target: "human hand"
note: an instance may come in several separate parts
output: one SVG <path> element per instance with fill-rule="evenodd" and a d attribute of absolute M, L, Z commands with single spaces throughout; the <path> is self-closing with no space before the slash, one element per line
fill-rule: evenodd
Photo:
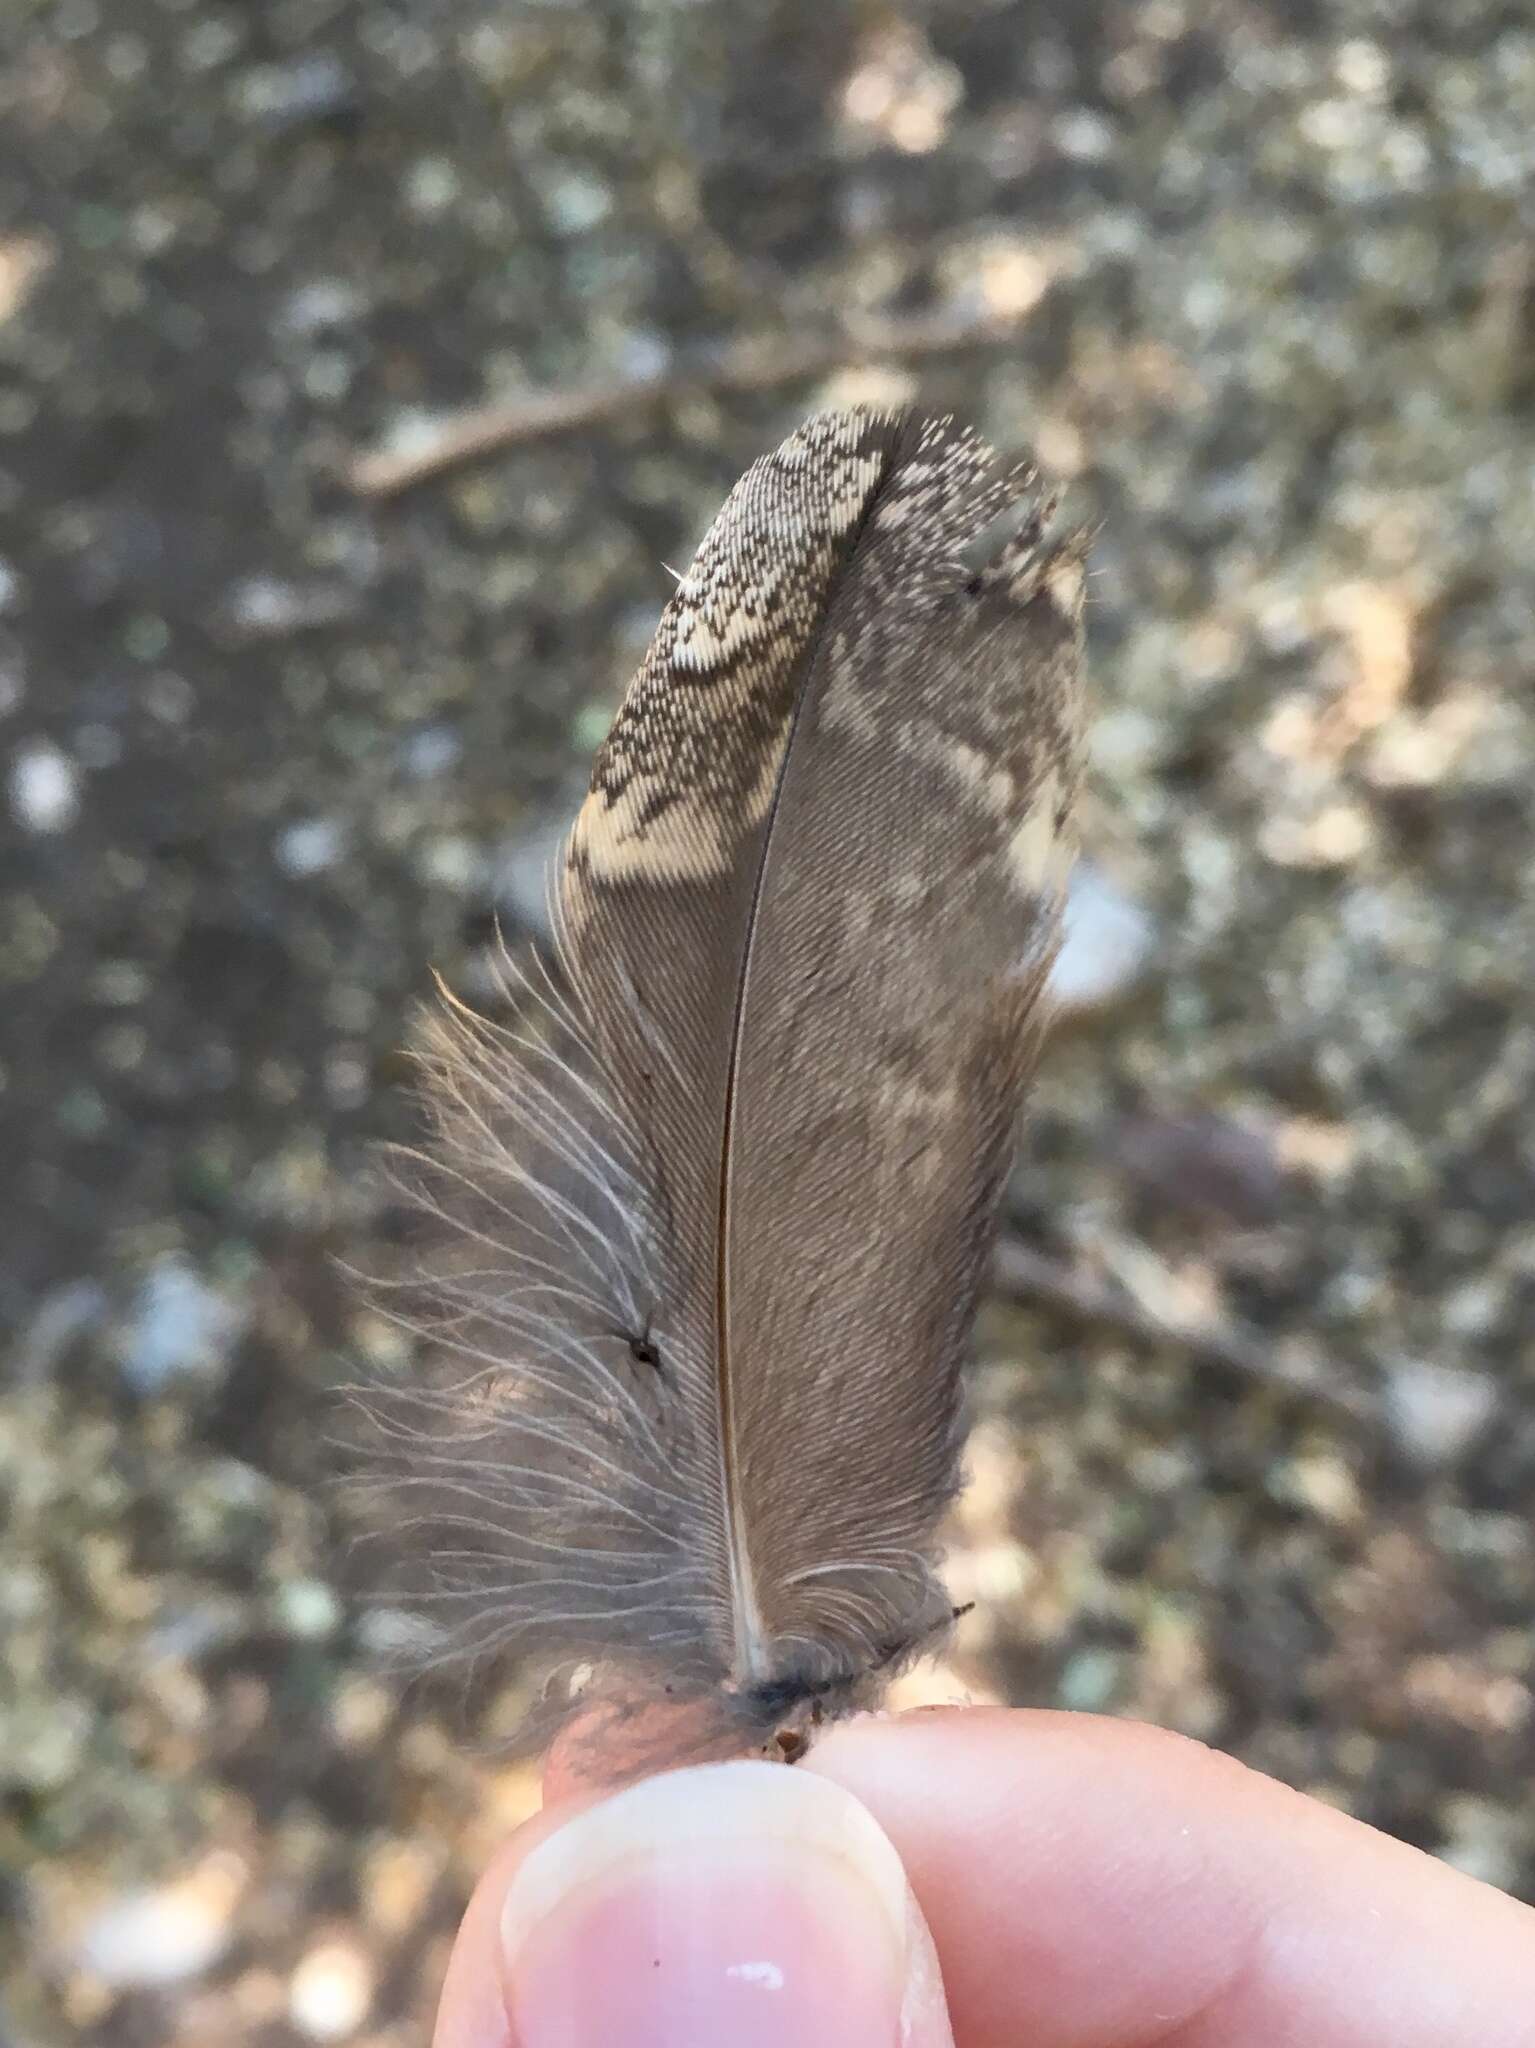
<path fill-rule="evenodd" d="M 471 1900 L 450 1965 L 433 2048 L 1154 2048 L 1535 2048 L 1535 1911 L 1196 1743 L 1140 1725 L 1067 1714 L 961 1708 L 849 1723 L 825 1735 L 802 1766 L 733 1763 L 664 1774 L 606 1798 L 557 1765 L 545 1781 L 551 1801 L 498 1855 Z"/>

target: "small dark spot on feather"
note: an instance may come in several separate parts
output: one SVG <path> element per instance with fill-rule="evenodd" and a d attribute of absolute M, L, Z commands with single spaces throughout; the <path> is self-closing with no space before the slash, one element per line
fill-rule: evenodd
<path fill-rule="evenodd" d="M 662 1369 L 658 1347 L 648 1336 L 636 1336 L 630 1335 L 628 1339 L 630 1354 L 635 1362 L 658 1370 Z"/>

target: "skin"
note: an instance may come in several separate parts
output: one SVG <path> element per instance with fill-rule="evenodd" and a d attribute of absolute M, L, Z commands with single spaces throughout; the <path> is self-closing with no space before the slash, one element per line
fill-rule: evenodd
<path fill-rule="evenodd" d="M 800 1767 L 839 1782 L 871 1811 L 899 1852 L 938 1949 L 957 2048 L 1522 2048 L 1535 2048 L 1535 1911 L 1202 1745 L 1146 1726 L 1085 1716 L 999 1709 L 945 1709 L 853 1722 L 827 1733 Z M 546 1808 L 500 1851 L 475 1891 L 453 1951 L 434 2048 L 511 2048 L 497 1934 L 502 1902 L 520 1860 L 605 1790 L 589 1778 L 590 1744 L 558 1748 L 546 1772 Z"/>

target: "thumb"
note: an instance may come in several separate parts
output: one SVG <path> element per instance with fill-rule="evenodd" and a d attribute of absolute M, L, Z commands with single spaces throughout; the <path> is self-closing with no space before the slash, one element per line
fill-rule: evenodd
<path fill-rule="evenodd" d="M 936 1953 L 896 1852 L 867 1809 L 835 1782 L 773 1763 L 735 1762 L 679 1770 L 643 1781 L 587 1808 L 498 1863 L 459 1936 L 433 2048 L 697 2048 L 726 2040 L 735 2048 L 953 2048 Z"/>

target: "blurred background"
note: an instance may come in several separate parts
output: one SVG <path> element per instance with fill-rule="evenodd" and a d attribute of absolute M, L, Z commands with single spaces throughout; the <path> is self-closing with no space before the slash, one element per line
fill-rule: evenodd
<path fill-rule="evenodd" d="M 1089 621 L 1097 716 L 1086 848 L 1054 1032 L 979 1338 L 970 1488 L 953 1527 L 952 1588 L 978 1607 L 909 1696 L 1000 1698 L 1143 1716 L 1193 1733 L 1510 1889 L 1535 1896 L 1535 1185 L 1535 834 L 1535 29 L 1526 0 L 1055 0 L 1055 4 L 682 0 L 8 0 L 0 17 L 0 1132 L 0 2040 L 5 2046 L 422 2042 L 454 1918 L 488 1850 L 536 1799 L 536 1776 L 505 1747 L 519 1684 L 473 1697 L 389 1677 L 390 1615 L 364 1603 L 323 1441 L 329 1390 L 399 1340 L 355 1303 L 336 1262 L 385 1259 L 398 1223 L 368 1173 L 371 1141 L 413 1128 L 400 1050 L 434 966 L 473 996 L 495 927 L 537 924 L 543 859 L 679 567 L 736 473 L 818 402 L 922 396 L 1038 453 L 1099 531 Z"/>

